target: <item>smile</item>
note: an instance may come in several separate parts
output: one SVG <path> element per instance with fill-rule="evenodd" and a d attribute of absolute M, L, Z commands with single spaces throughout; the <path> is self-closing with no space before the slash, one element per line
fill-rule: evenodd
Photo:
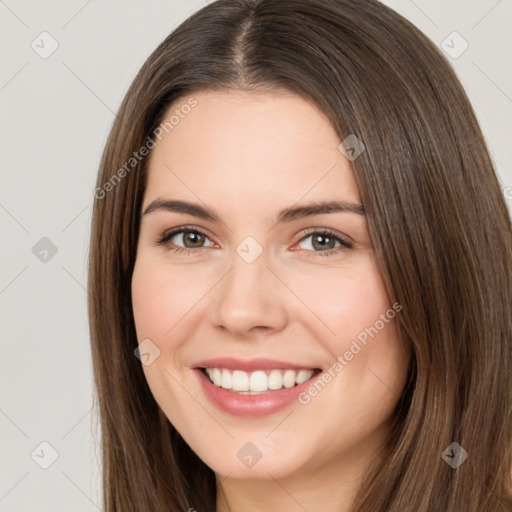
<path fill-rule="evenodd" d="M 248 372 L 241 370 L 233 370 L 225 368 L 202 368 L 203 373 L 207 376 L 211 383 L 218 387 L 238 393 L 242 394 L 251 395 L 266 393 L 270 391 L 277 391 L 283 388 L 292 388 L 305 382 L 312 378 L 312 377 L 321 370 L 309 369 L 283 369 L 257 370 L 252 372 Z"/>
<path fill-rule="evenodd" d="M 207 400 L 213 405 L 229 415 L 250 418 L 256 418 L 271 415 L 289 407 L 296 403 L 299 395 L 321 377 L 322 371 L 319 367 L 308 367 L 304 364 L 261 358 L 246 360 L 230 357 L 220 357 L 196 362 L 191 367 Z"/>

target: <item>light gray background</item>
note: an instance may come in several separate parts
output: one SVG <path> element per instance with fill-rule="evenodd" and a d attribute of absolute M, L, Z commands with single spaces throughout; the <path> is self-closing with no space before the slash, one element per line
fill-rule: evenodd
<path fill-rule="evenodd" d="M 1 159 L 0 220 L 2 241 L 0 287 L 2 349 L 0 363 L 0 512 L 101 511 L 98 447 L 99 436 L 92 407 L 92 381 L 85 290 L 90 218 L 95 178 L 103 146 L 122 97 L 142 63 L 170 31 L 193 12 L 205 5 L 205 1 L 165 0 L 138 1 L 100 0 L 45 1 L 0 0 L 0 45 L 2 52 L 0 75 L 0 129 Z M 510 61 L 512 42 L 512 0 L 431 1 L 421 0 L 389 0 L 385 2 L 412 21 L 439 46 L 455 30 L 466 40 L 470 47 L 456 59 L 449 58 L 468 93 L 482 125 L 508 200 L 512 205 L 512 75 Z M 58 44 L 57 50 L 45 60 L 32 48 L 31 43 L 42 53 L 50 51 L 52 40 L 39 34 L 46 30 Z M 35 246 L 44 236 L 51 240 L 58 252 L 45 254 L 44 247 Z M 450 37 L 446 42 L 457 52 L 462 41 Z M 53 461 L 56 452 L 59 456 L 46 470 L 41 467 Z"/>

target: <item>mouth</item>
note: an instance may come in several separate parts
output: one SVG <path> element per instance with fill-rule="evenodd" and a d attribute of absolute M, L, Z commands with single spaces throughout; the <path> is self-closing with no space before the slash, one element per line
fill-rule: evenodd
<path fill-rule="evenodd" d="M 209 381 L 215 386 L 236 394 L 245 395 L 257 395 L 266 394 L 292 388 L 300 385 L 312 379 L 323 370 L 316 368 L 290 369 L 277 368 L 273 369 L 260 369 L 250 372 L 239 369 L 235 369 L 218 367 L 201 367 L 198 368 Z"/>
<path fill-rule="evenodd" d="M 231 357 L 218 357 L 197 362 L 191 366 L 198 379 L 199 384 L 206 398 L 220 410 L 233 416 L 249 418 L 259 418 L 274 414 L 298 403 L 298 396 L 310 386 L 314 386 L 316 381 L 320 378 L 323 371 L 318 367 L 307 366 L 300 362 L 294 363 L 282 360 L 263 358 L 243 359 Z"/>

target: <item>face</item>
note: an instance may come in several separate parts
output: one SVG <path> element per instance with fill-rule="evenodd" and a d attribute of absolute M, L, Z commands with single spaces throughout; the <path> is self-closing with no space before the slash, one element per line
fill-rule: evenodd
<path fill-rule="evenodd" d="M 350 161 L 338 148 L 341 140 L 325 116 L 313 105 L 295 94 L 261 94 L 227 91 L 194 93 L 195 108 L 183 108 L 189 98 L 177 101 L 164 117 L 168 119 L 178 108 L 180 120 L 162 134 L 151 154 L 132 286 L 134 315 L 146 379 L 159 406 L 194 451 L 215 473 L 242 479 L 284 478 L 328 469 L 331 475 L 350 462 L 370 460 L 377 444 L 383 440 L 391 415 L 405 385 L 409 360 L 398 342 L 395 324 L 401 305 L 391 304 L 375 261 L 365 215 Z"/>

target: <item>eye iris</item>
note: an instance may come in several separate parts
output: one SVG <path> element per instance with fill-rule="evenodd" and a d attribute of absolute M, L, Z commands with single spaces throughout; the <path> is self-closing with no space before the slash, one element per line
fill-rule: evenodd
<path fill-rule="evenodd" d="M 190 248 L 194 248 L 201 247 L 202 243 L 204 243 L 204 235 L 201 234 L 197 232 L 187 232 L 183 234 L 183 236 L 185 245 L 187 246 L 187 241 L 191 241 L 192 245 Z"/>
<path fill-rule="evenodd" d="M 318 235 L 313 236 L 312 244 L 315 249 L 333 249 L 335 245 L 332 245 L 332 248 L 330 244 L 334 244 L 335 242 L 334 238 L 330 237 L 327 235 L 322 234 L 318 234 Z M 328 241 L 325 243 L 321 243 L 320 240 L 324 239 Z M 319 246 L 315 245 L 319 242 Z"/>
<path fill-rule="evenodd" d="M 325 234 L 319 233 L 321 234 L 311 235 L 313 248 L 321 251 L 324 250 L 335 249 L 336 238 Z M 206 237 L 202 233 L 195 231 L 183 231 L 182 234 L 184 245 L 188 248 L 200 248 L 204 243 Z"/>

